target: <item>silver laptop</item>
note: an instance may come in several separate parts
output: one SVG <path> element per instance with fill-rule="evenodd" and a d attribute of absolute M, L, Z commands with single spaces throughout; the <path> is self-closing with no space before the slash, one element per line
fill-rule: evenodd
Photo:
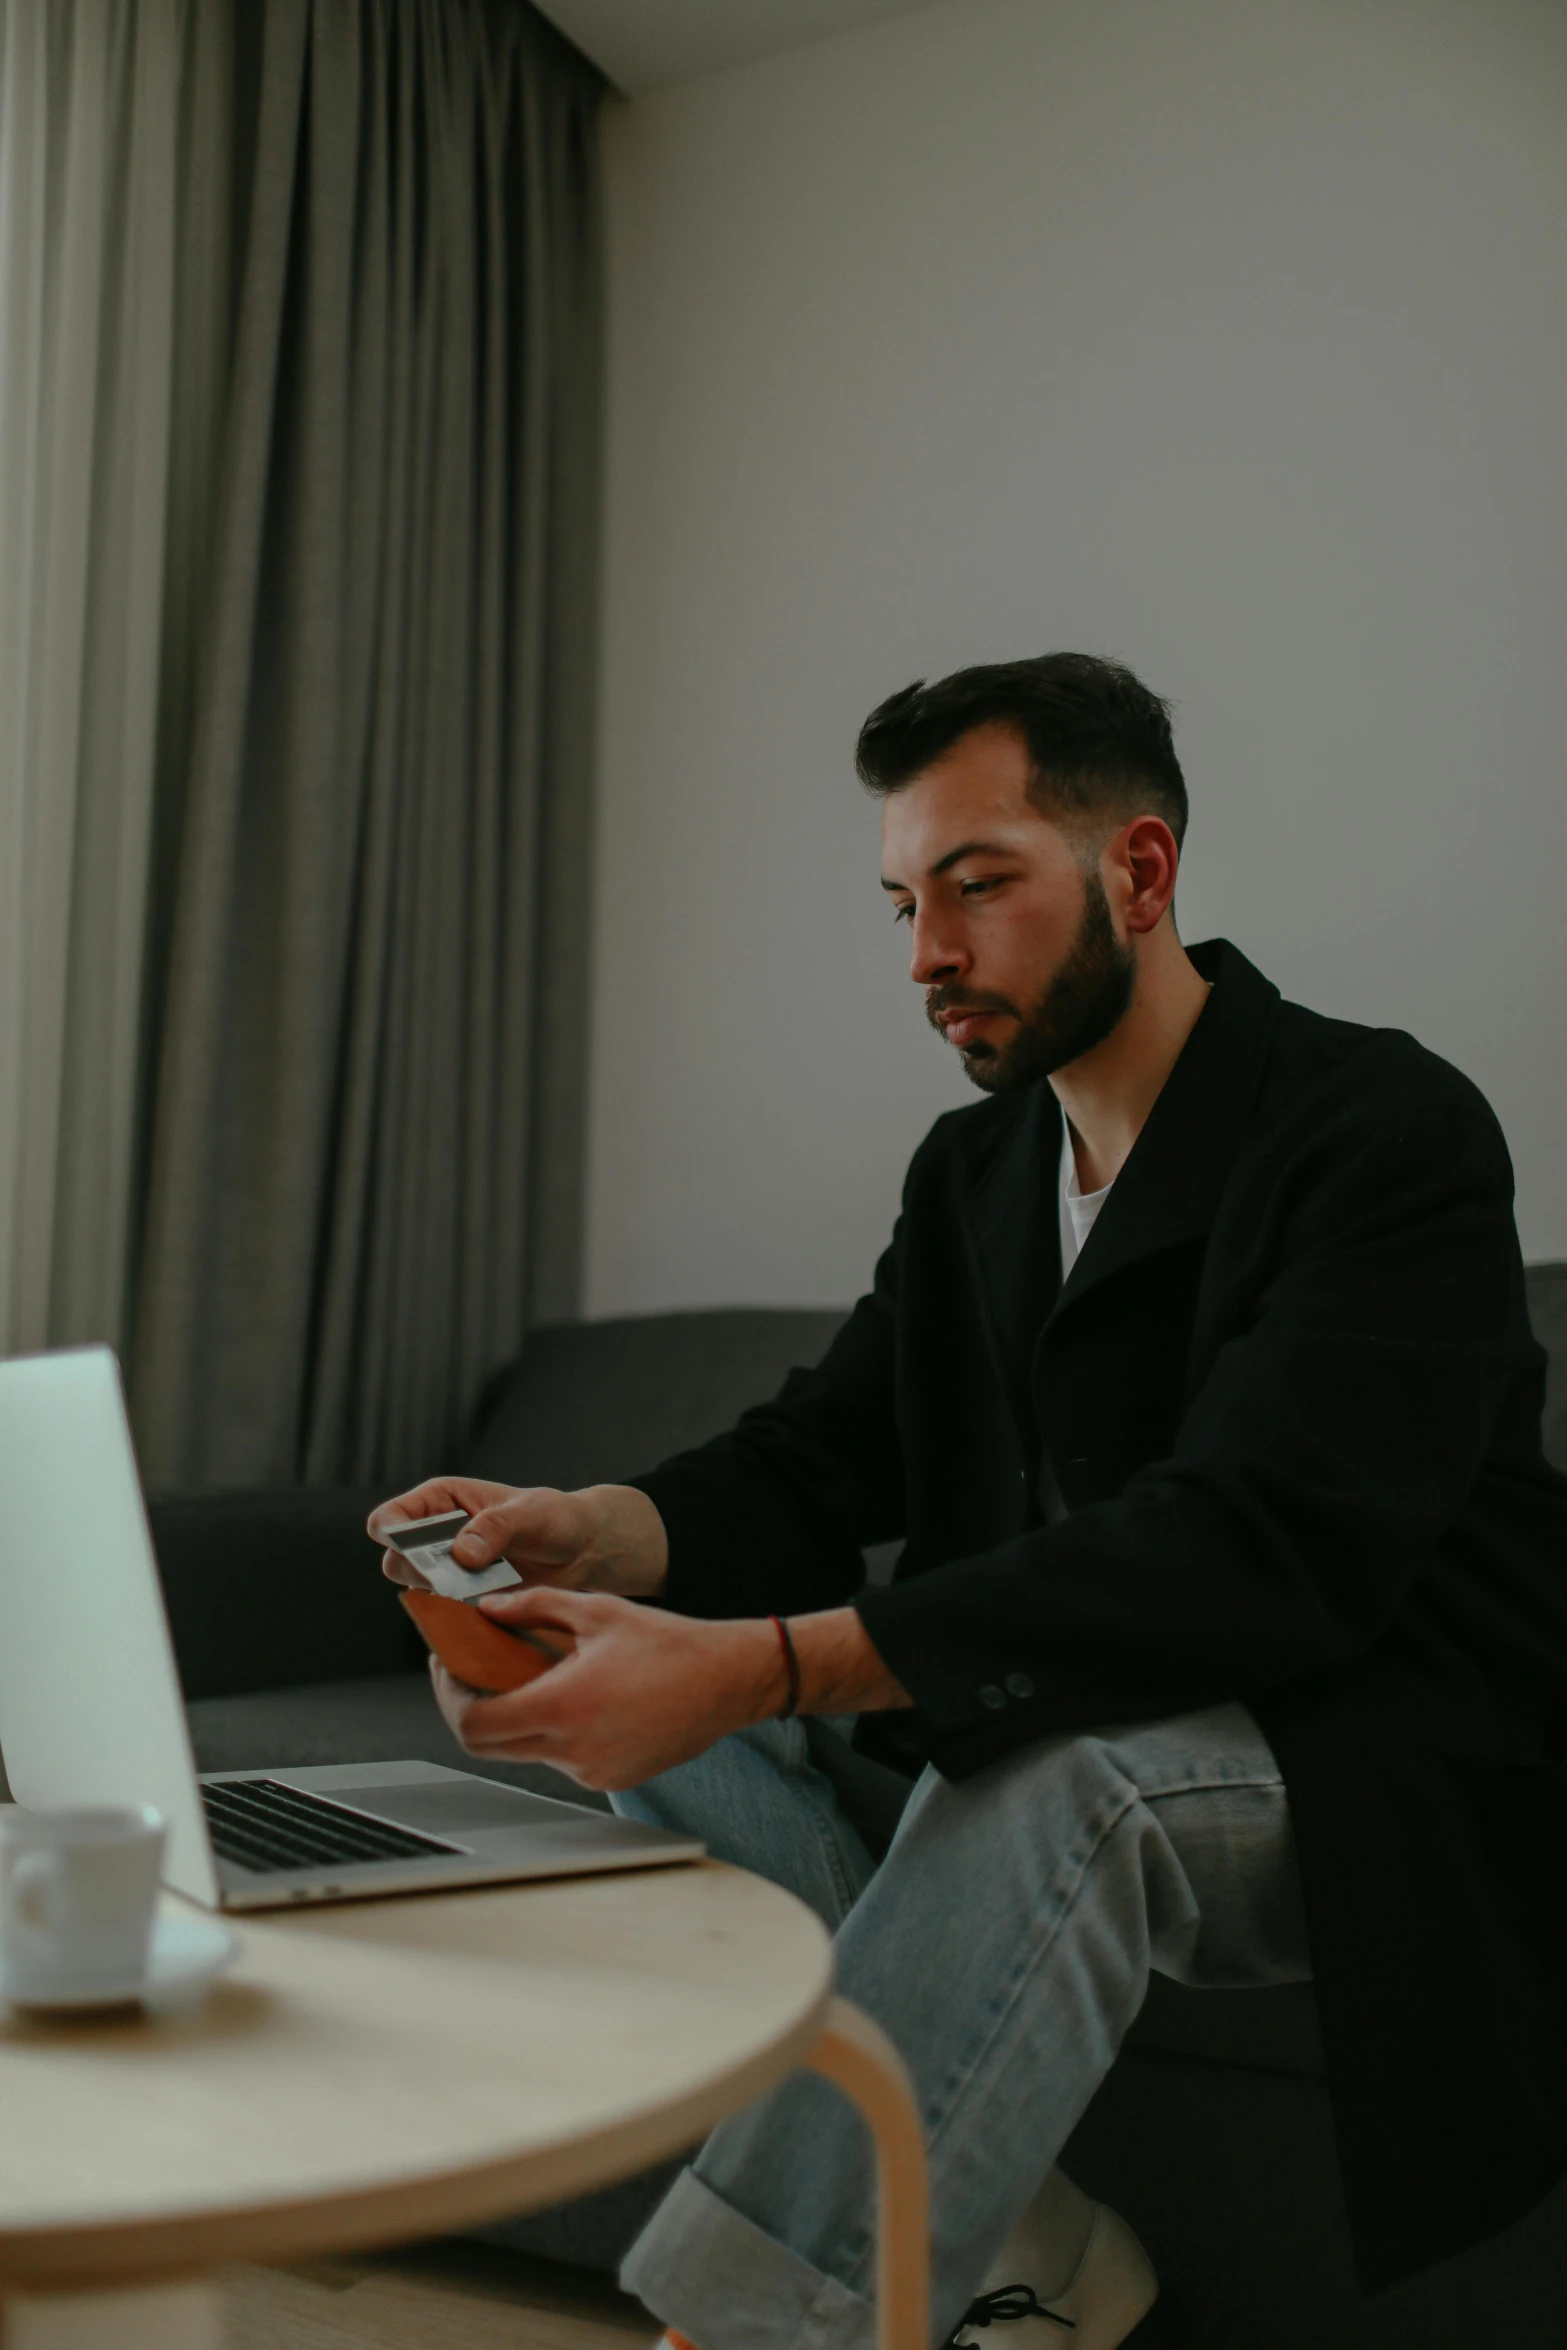
<path fill-rule="evenodd" d="M 88 1347 L 0 1361 L 0 1749 L 15 1800 L 28 1807 L 138 1800 L 154 1803 L 169 1822 L 165 1882 L 206 1906 L 243 1909 L 661 1865 L 701 1858 L 700 1843 L 454 1769 L 417 1761 L 197 1774 L 116 1364 L 108 1347 Z M 266 1590 L 234 1589 L 234 1606 L 267 1605 Z"/>

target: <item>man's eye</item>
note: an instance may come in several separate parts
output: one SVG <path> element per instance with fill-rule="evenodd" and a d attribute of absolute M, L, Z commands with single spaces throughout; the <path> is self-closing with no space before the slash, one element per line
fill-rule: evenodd
<path fill-rule="evenodd" d="M 893 919 L 895 923 L 905 922 L 911 918 L 913 910 L 912 904 L 905 904 L 893 907 Z"/>
<path fill-rule="evenodd" d="M 996 886 L 993 879 L 967 879 L 960 883 L 960 894 L 966 897 L 971 895 L 986 893 Z"/>

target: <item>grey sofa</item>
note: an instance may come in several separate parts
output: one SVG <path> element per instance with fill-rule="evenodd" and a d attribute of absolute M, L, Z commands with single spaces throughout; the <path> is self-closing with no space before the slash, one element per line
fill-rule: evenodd
<path fill-rule="evenodd" d="M 1538 2350 L 1567 2343 L 1567 2194 L 1554 2198 L 1505 2237 L 1365 2305 L 1354 2288 L 1311 1990 L 1199 1993 L 1156 1979 L 1141 2018 L 1063 2158 L 1085 2187 L 1122 2208 L 1146 2240 L 1167 2288 L 1137 2345 L 1186 2342 L 1197 2350 Z M 416 1641 L 380 1578 L 361 1524 L 371 1495 L 329 1492 L 154 1497 L 152 1518 L 199 1760 L 207 1768 L 412 1756 L 460 1762 L 430 1698 Z M 738 1311 L 666 1315 L 541 1330 L 482 1399 L 458 1467 L 477 1475 L 566 1486 L 620 1478 L 728 1424 L 739 1407 L 774 1391 L 790 1365 L 815 1360 L 839 1322 L 837 1313 Z M 505 2230 L 518 2248 L 608 2268 L 659 2189 L 652 2177 Z M 1546 1449 L 1567 1468 L 1567 1264 L 1530 1269 L 1531 1314 L 1553 1361 Z M 539 1767 L 499 1765 L 494 1775 L 596 1803 Z"/>

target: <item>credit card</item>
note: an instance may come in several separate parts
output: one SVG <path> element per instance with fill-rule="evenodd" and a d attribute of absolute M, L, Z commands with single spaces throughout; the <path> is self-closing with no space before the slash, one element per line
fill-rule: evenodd
<path fill-rule="evenodd" d="M 426 1588 L 444 1597 L 473 1602 L 487 1593 L 520 1585 L 523 1578 L 504 1558 L 485 1568 L 470 1572 L 452 1558 L 452 1544 L 470 1520 L 468 1514 L 455 1511 L 387 1531 L 387 1538 L 420 1577 L 415 1588 Z"/>

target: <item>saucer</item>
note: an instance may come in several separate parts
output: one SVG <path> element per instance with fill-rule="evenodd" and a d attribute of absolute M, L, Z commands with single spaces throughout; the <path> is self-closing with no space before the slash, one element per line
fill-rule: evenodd
<path fill-rule="evenodd" d="M 22 2013 L 65 2013 L 137 2002 L 154 2013 L 169 2013 L 193 2003 L 239 1952 L 236 1937 L 211 1919 L 168 1913 L 155 1919 L 145 1968 L 118 1976 L 93 1978 L 90 1983 L 65 1979 L 24 1996 L 5 1994 L 8 2003 Z"/>

